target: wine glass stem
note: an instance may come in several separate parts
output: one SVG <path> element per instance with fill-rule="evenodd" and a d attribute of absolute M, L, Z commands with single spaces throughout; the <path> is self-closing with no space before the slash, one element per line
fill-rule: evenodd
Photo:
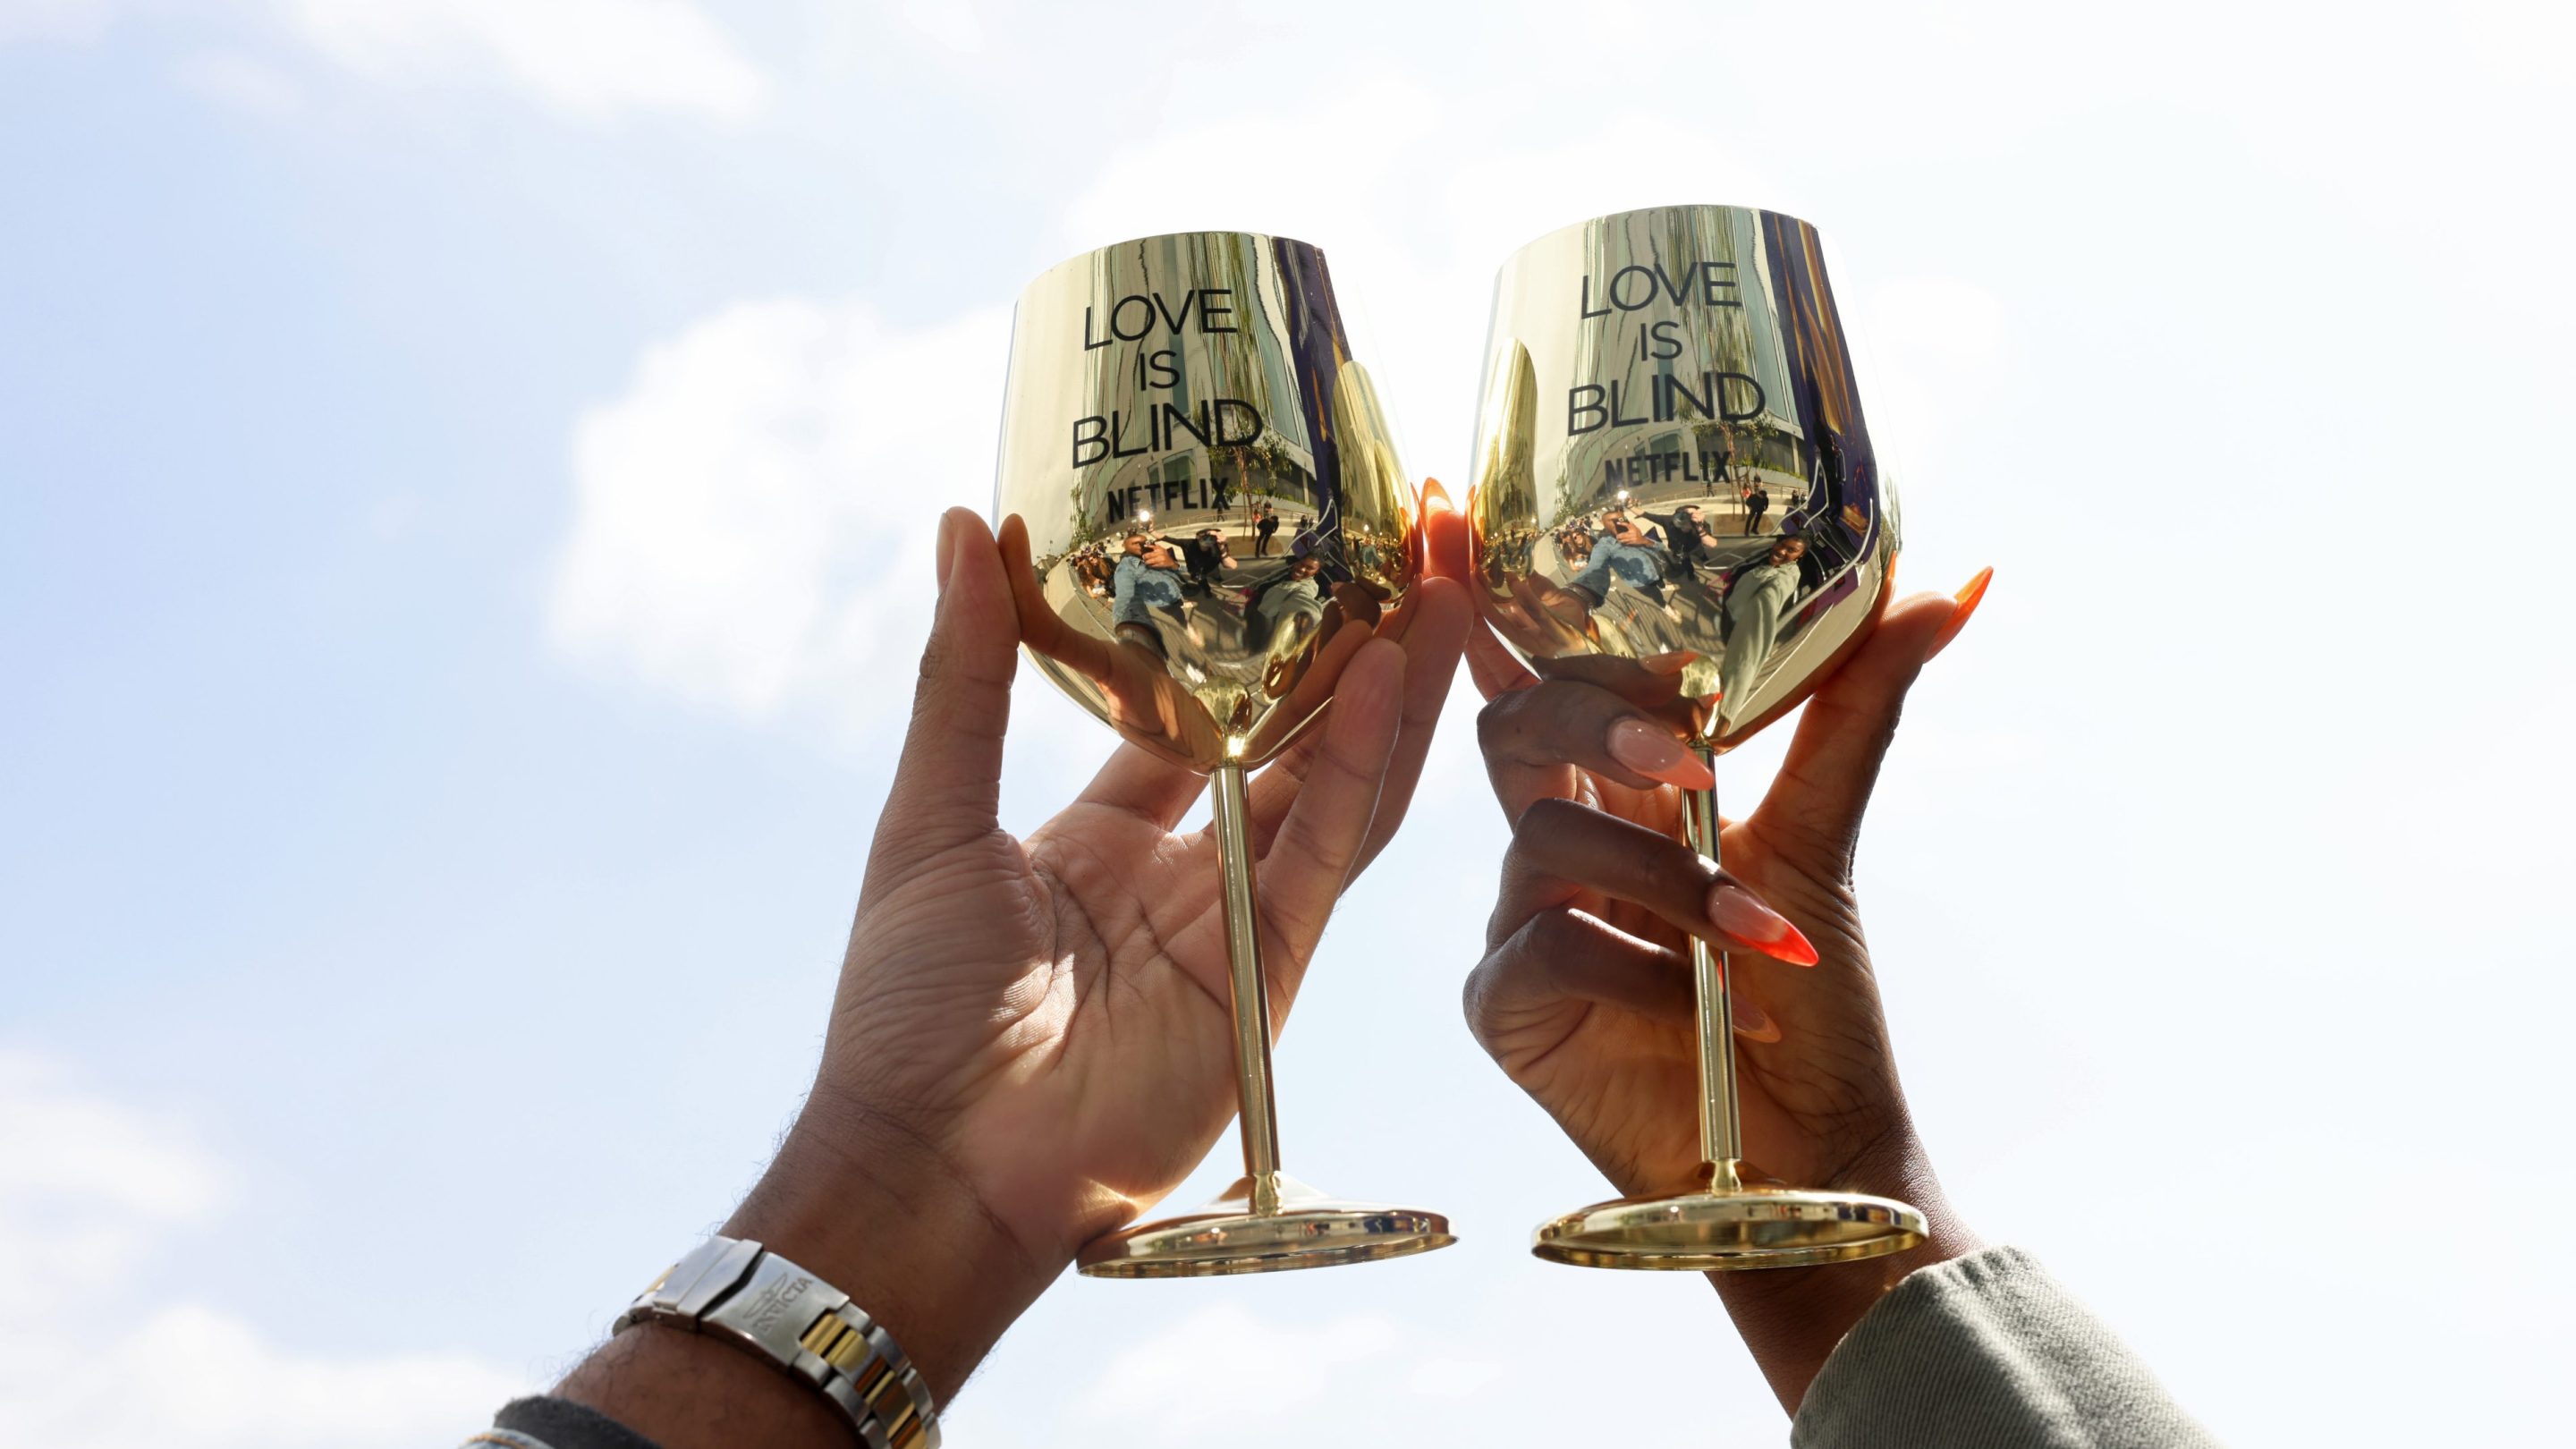
<path fill-rule="evenodd" d="M 1730 1192 L 1739 1186 L 1740 1128 L 1735 1092 L 1732 1009 L 1726 957 L 1701 936 L 1692 936 L 1692 950 L 1698 1031 L 1699 1119 L 1703 1156 L 1711 1168 L 1713 1190 Z M 1721 859 L 1716 794 L 1713 788 L 1685 791 L 1684 829 L 1687 843 L 1715 864 Z M 1703 742 L 1692 745 L 1702 763 L 1714 773 L 1714 752 Z"/>
<path fill-rule="evenodd" d="M 1234 1032 L 1242 1153 L 1256 1213 L 1277 1211 L 1280 1158 L 1271 1075 L 1269 1009 L 1261 961 L 1254 867 L 1248 835 L 1248 811 L 1245 771 L 1239 763 L 1227 760 L 1213 771 L 1213 818 L 1220 851 L 1224 919 L 1228 948 L 1231 1015 Z"/>

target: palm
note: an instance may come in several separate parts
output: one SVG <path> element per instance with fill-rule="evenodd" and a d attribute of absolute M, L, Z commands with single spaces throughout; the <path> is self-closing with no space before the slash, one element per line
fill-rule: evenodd
<path fill-rule="evenodd" d="M 1235 1113 L 1224 928 L 1215 890 L 1219 852 L 1209 831 L 1180 834 L 1128 810 L 1088 801 L 1071 807 L 1021 842 L 998 830 L 946 852 L 865 911 L 853 938 L 868 948 L 852 972 L 854 1053 L 889 1078 L 878 1083 L 914 1103 L 917 1121 L 938 1135 L 995 1213 L 1034 1247 L 1071 1249 L 1171 1190 L 1203 1157 Z M 1284 1019 L 1313 942 L 1264 930 L 1275 1029 Z M 975 1143 L 1009 1143 L 1007 1159 L 977 1160 Z M 919 989 L 882 990 L 879 974 L 920 981 Z M 934 953 L 951 968 L 937 975 L 914 969 Z M 998 963 L 982 973 L 954 969 L 960 961 Z M 1070 1224 L 1071 1243 L 1042 1242 Z"/>
<path fill-rule="evenodd" d="M 1000 553 L 980 538 L 959 564 L 924 680 L 957 696 L 922 711 L 870 862 L 826 1052 L 825 1083 L 937 1157 L 1036 1262 L 1058 1261 L 1167 1193 L 1201 1160 L 1237 1110 L 1219 849 L 1211 831 L 1175 832 L 1206 779 L 1130 745 L 1122 746 L 1077 800 L 1022 841 L 996 824 L 994 790 L 1019 635 Z M 1345 656 L 1335 699 L 1289 750 L 1250 781 L 1247 819 L 1274 1033 L 1284 1018 L 1337 895 L 1396 830 L 1418 775 L 1469 618 L 1464 597 L 1449 580 L 1428 580 L 1407 616 Z"/>

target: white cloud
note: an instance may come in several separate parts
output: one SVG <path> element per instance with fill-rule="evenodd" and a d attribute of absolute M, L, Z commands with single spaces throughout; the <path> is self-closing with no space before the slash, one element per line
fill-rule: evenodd
<path fill-rule="evenodd" d="M 126 1274 L 142 1259 L 152 1239 L 170 1224 L 203 1214 L 222 1201 L 228 1186 L 220 1166 L 188 1143 L 175 1124 L 78 1092 L 50 1062 L 19 1052 L 0 1052 L 0 1298 L 37 1317 L 70 1307 Z"/>
<path fill-rule="evenodd" d="M 720 27 L 687 0 L 285 0 L 284 18 L 300 36 L 332 59 L 372 79 L 390 83 L 444 81 L 493 74 L 524 89 L 549 106 L 589 122 L 609 121 L 629 111 L 674 111 L 725 121 L 743 121 L 761 108 L 770 84 Z"/>
<path fill-rule="evenodd" d="M 737 305 L 648 350 L 626 395 L 581 417 L 574 441 L 575 518 L 554 578 L 549 627 L 558 644 L 577 656 L 745 718 L 768 719 L 797 706 L 817 706 L 851 729 L 900 704 L 934 593 L 930 547 L 941 508 L 987 501 L 1007 339 L 1007 314 L 987 312 L 919 332 L 887 327 L 863 306 L 788 300 Z"/>
<path fill-rule="evenodd" d="M 353 1449 L 451 1443 L 483 1424 L 501 1403 L 531 1389 L 522 1379 L 467 1356 L 414 1354 L 363 1360 L 318 1359 L 280 1351 L 243 1322 L 202 1305 L 182 1304 L 149 1313 L 132 1331 L 68 1345 L 51 1335 L 16 1332 L 0 1338 L 13 1362 L 0 1384 L 15 1380 L 0 1411 L 0 1440 L 63 1449 L 277 1449 L 292 1445 Z"/>
<path fill-rule="evenodd" d="M 1276 1411 L 1347 1387 L 1349 1369 L 1396 1352 L 1402 1339 L 1393 1323 L 1378 1316 L 1354 1316 L 1310 1326 L 1281 1325 L 1257 1319 L 1238 1302 L 1211 1305 L 1113 1357 L 1073 1408 L 1077 1417 L 1121 1426 L 1126 1433 L 1167 1443 L 1205 1443 L 1235 1426 L 1244 1412 L 1247 1386 L 1260 1403 Z M 1257 1387 L 1240 1382 L 1246 1374 L 1257 1375 Z"/>
<path fill-rule="evenodd" d="M 0 1212 L 51 1198 L 79 1199 L 108 1210 L 159 1219 L 185 1217 L 209 1209 L 222 1194 L 222 1169 L 182 1140 L 173 1124 L 76 1091 L 54 1063 L 24 1052 L 0 1051 Z"/>
<path fill-rule="evenodd" d="M 204 1219 L 232 1196 L 232 1176 L 176 1122 L 81 1089 L 55 1063 L 21 1052 L 0 1052 L 0 1302 L 0 1442 L 68 1449 L 271 1449 L 302 1445 L 348 1449 L 451 1441 L 527 1385 L 520 1377 L 461 1354 L 405 1354 L 369 1359 L 322 1358 L 281 1350 L 247 1322 L 185 1297 L 184 1265 L 156 1261 L 173 1233 Z"/>

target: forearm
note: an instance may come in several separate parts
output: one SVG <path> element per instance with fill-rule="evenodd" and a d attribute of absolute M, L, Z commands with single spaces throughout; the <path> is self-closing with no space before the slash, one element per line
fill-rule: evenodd
<path fill-rule="evenodd" d="M 818 1092 L 765 1175 L 721 1230 L 725 1236 L 754 1240 L 844 1292 L 887 1331 L 919 1371 L 935 1402 L 945 1407 L 999 1337 L 1064 1266 L 1037 1260 L 994 1221 L 932 1146 L 907 1140 L 864 1111 Z M 600 1410 L 670 1449 L 760 1444 L 845 1449 L 850 1427 L 821 1394 L 728 1340 L 647 1324 L 618 1335 L 568 1375 L 555 1393 Z"/>
<path fill-rule="evenodd" d="M 2051 1445 L 2071 1449 L 2216 1449 L 2215 1440 L 2174 1402 L 2142 1362 L 2024 1252 L 1995 1247 L 1916 1273 L 1889 1294 L 1854 1327 L 1815 1380 L 1792 1426 L 1792 1443 L 1800 1449 L 1868 1449 L 1891 1444 L 1937 1446 Z"/>
<path fill-rule="evenodd" d="M 1812 1383 L 1845 1335 L 1888 1293 L 1914 1271 L 1973 1253 L 1983 1246 L 1951 1208 L 1919 1145 L 1909 1141 L 1888 1163 L 1833 1186 L 1895 1198 L 1925 1213 L 1928 1233 L 1924 1242 L 1902 1253 L 1823 1267 L 1712 1273 L 1708 1275 L 1745 1344 L 1784 1408 L 1796 1415 Z"/>

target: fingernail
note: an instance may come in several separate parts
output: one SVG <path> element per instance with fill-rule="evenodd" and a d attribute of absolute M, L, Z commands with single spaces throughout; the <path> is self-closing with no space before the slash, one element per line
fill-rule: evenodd
<path fill-rule="evenodd" d="M 1638 774 L 1693 789 L 1713 788 L 1714 780 L 1707 767 L 1691 754 L 1669 730 L 1643 719 L 1629 717 L 1614 723 L 1607 738 L 1607 751 L 1615 761 Z"/>
<path fill-rule="evenodd" d="M 1795 965 L 1814 966 L 1820 958 L 1812 945 L 1796 927 L 1752 893 L 1732 883 L 1720 882 L 1709 893 L 1707 908 L 1709 918 L 1721 932 L 1762 953 Z"/>
<path fill-rule="evenodd" d="M 1701 656 L 1695 650 L 1677 650 L 1644 657 L 1637 662 L 1651 673 L 1671 675 L 1678 673 Z"/>
<path fill-rule="evenodd" d="M 1775 1043 L 1782 1039 L 1782 1031 L 1775 1021 L 1760 1008 L 1739 996 L 1732 998 L 1730 1005 L 1735 1033 L 1739 1036 L 1762 1043 Z"/>
<path fill-rule="evenodd" d="M 1993 575 L 1993 570 L 1991 566 L 1981 570 L 1954 595 L 1958 608 L 1937 634 L 1925 657 L 1927 661 L 1945 649 L 1967 623 L 1984 597 Z"/>
<path fill-rule="evenodd" d="M 1435 512 L 1455 512 L 1455 507 L 1438 479 L 1426 479 L 1422 486 L 1422 505 L 1426 515 Z"/>
<path fill-rule="evenodd" d="M 938 590 L 944 593 L 951 571 L 955 527 L 953 513 L 943 512 L 939 524 L 935 546 L 935 577 Z"/>

